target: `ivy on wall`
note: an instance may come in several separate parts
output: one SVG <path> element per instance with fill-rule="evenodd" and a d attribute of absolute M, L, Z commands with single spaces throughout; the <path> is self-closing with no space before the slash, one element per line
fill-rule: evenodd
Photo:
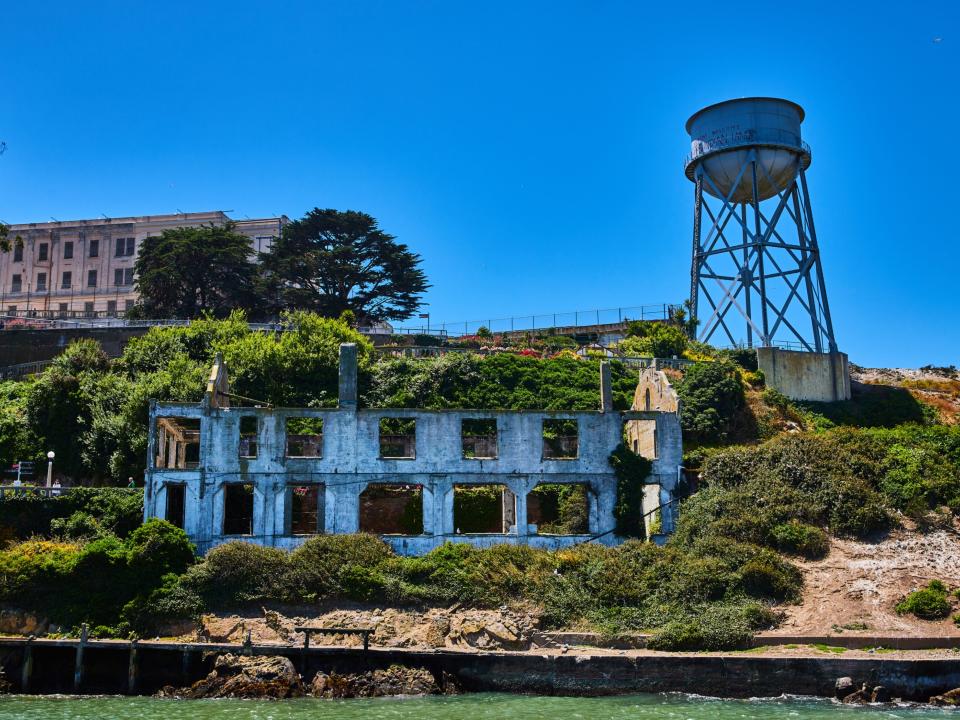
<path fill-rule="evenodd" d="M 617 490 L 614 511 L 617 535 L 625 537 L 645 537 L 643 517 L 643 506 L 644 482 L 652 469 L 652 461 L 631 451 L 624 443 L 620 443 L 608 458 L 617 478 Z"/>

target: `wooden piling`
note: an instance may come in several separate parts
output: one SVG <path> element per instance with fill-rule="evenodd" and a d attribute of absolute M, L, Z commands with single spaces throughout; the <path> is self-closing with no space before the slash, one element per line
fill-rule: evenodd
<path fill-rule="evenodd" d="M 130 644 L 128 668 L 127 689 L 127 693 L 132 695 L 136 693 L 139 670 L 138 642 L 135 638 Z"/>
<path fill-rule="evenodd" d="M 31 680 L 33 665 L 33 649 L 32 647 L 34 636 L 30 635 L 27 639 L 24 648 L 22 657 L 21 678 L 21 693 L 28 693 Z"/>
<path fill-rule="evenodd" d="M 88 639 L 88 627 L 85 622 L 81 627 L 81 637 L 76 649 L 75 660 L 74 685 L 74 692 L 78 692 L 82 689 L 83 673 L 83 663 L 84 649 Z"/>
<path fill-rule="evenodd" d="M 190 685 L 190 675 L 191 655 L 189 650 L 185 645 L 182 650 L 181 665 L 181 683 L 184 687 Z"/>

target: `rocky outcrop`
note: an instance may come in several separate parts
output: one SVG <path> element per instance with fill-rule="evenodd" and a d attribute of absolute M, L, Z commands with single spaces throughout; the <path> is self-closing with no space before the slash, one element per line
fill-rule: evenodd
<path fill-rule="evenodd" d="M 836 697 L 844 704 L 868 704 L 887 703 L 893 701 L 889 689 L 881 685 L 870 687 L 867 683 L 863 683 L 859 689 L 853 691 L 854 683 L 850 677 L 842 677 L 837 680 L 835 684 Z"/>
<path fill-rule="evenodd" d="M 269 698 L 281 699 L 305 696 L 305 690 L 299 675 L 289 659 L 278 656 L 248 657 L 230 654 L 224 654 L 217 658 L 212 672 L 205 678 L 195 683 L 191 687 L 178 690 L 171 687 L 165 688 L 158 694 L 162 697 L 191 698 Z"/>
<path fill-rule="evenodd" d="M 51 625 L 47 619 L 30 611 L 4 607 L 0 609 L 0 634 L 8 635 L 41 636 L 51 632 L 59 631 L 59 626 Z"/>
<path fill-rule="evenodd" d="M 928 700 L 931 705 L 951 707 L 956 706 L 960 706 L 960 688 L 957 688 L 942 694 L 932 697 Z"/>
<path fill-rule="evenodd" d="M 442 690 L 432 673 L 425 669 L 393 665 L 384 670 L 380 669 L 359 673 L 340 674 L 334 673 L 317 673 L 310 686 L 310 695 L 320 698 L 348 698 L 440 694 Z M 455 692 L 455 685 L 448 680 L 444 685 L 448 693 Z"/>
<path fill-rule="evenodd" d="M 525 650 L 544 643 L 538 631 L 539 617 L 533 609 L 502 608 L 491 610 L 453 608 L 417 610 L 399 608 L 369 609 L 335 609 L 319 615 L 283 614 L 276 610 L 264 608 L 261 616 L 229 616 L 203 615 L 196 639 L 211 642 L 243 642 L 249 632 L 253 644 L 278 643 L 300 646 L 303 642 L 303 634 L 295 631 L 296 626 L 351 627 L 371 627 L 370 645 L 375 647 L 440 649 L 444 648 Z M 323 635 L 312 638 L 314 644 L 357 647 L 363 642 L 357 635 Z"/>

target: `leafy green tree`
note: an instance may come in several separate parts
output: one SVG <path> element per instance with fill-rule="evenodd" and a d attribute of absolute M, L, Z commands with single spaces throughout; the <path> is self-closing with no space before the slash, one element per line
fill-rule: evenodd
<path fill-rule="evenodd" d="M 650 356 L 660 358 L 680 357 L 683 353 L 687 346 L 688 338 L 684 330 L 676 325 L 663 322 L 643 321 L 632 321 L 628 325 L 626 338 L 618 344 L 618 349 L 628 355 Z"/>
<path fill-rule="evenodd" d="M 78 439 L 90 421 L 90 398 L 96 382 L 109 368 L 109 361 L 97 342 L 90 340 L 79 340 L 70 344 L 30 387 L 26 403 L 27 422 L 31 431 L 44 442 L 46 447 L 55 451 L 57 470 L 71 476 L 79 476 L 82 471 L 82 459 Z"/>
<path fill-rule="evenodd" d="M 256 267 L 252 261 L 253 252 L 248 238 L 236 232 L 231 222 L 221 226 L 184 227 L 164 230 L 160 236 L 145 238 L 135 264 L 137 289 L 140 294 L 139 313 L 145 317 L 196 318 L 205 313 L 223 317 L 235 309 L 256 307 L 255 289 Z"/>
<path fill-rule="evenodd" d="M 6 468 L 20 460 L 38 460 L 43 454 L 43 449 L 31 427 L 27 424 L 27 399 L 30 386 L 27 382 L 0 382 L 0 467 Z"/>
<path fill-rule="evenodd" d="M 315 208 L 302 218 L 287 225 L 269 253 L 261 254 L 264 273 L 264 293 L 277 309 L 305 309 L 334 319 L 349 309 L 360 320 L 403 320 L 412 316 L 421 305 L 421 295 L 430 287 L 420 266 L 421 258 L 393 236 L 382 231 L 374 218 L 363 212 Z"/>
<path fill-rule="evenodd" d="M 675 386 L 682 403 L 681 424 L 685 439 L 696 443 L 709 444 L 724 442 L 732 431 L 738 415 L 746 404 L 744 391 L 735 367 L 729 362 L 696 363 L 689 367 L 683 377 Z"/>

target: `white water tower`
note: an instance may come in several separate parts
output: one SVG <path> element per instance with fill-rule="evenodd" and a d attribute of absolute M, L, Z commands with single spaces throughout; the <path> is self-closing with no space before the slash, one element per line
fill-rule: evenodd
<path fill-rule="evenodd" d="M 789 396 L 805 399 L 841 399 L 850 395 L 845 356 L 837 351 L 805 174 L 811 163 L 811 151 L 800 135 L 805 111 L 797 104 L 783 99 L 757 97 L 724 101 L 699 110 L 686 123 L 692 146 L 685 162 L 685 174 L 695 185 L 693 243 L 690 296 L 691 314 L 699 321 L 697 338 L 706 343 L 756 347 L 763 367 L 765 356 L 777 358 L 776 350 L 787 351 L 799 374 L 810 376 L 822 359 L 833 386 L 819 391 L 786 391 Z"/>

